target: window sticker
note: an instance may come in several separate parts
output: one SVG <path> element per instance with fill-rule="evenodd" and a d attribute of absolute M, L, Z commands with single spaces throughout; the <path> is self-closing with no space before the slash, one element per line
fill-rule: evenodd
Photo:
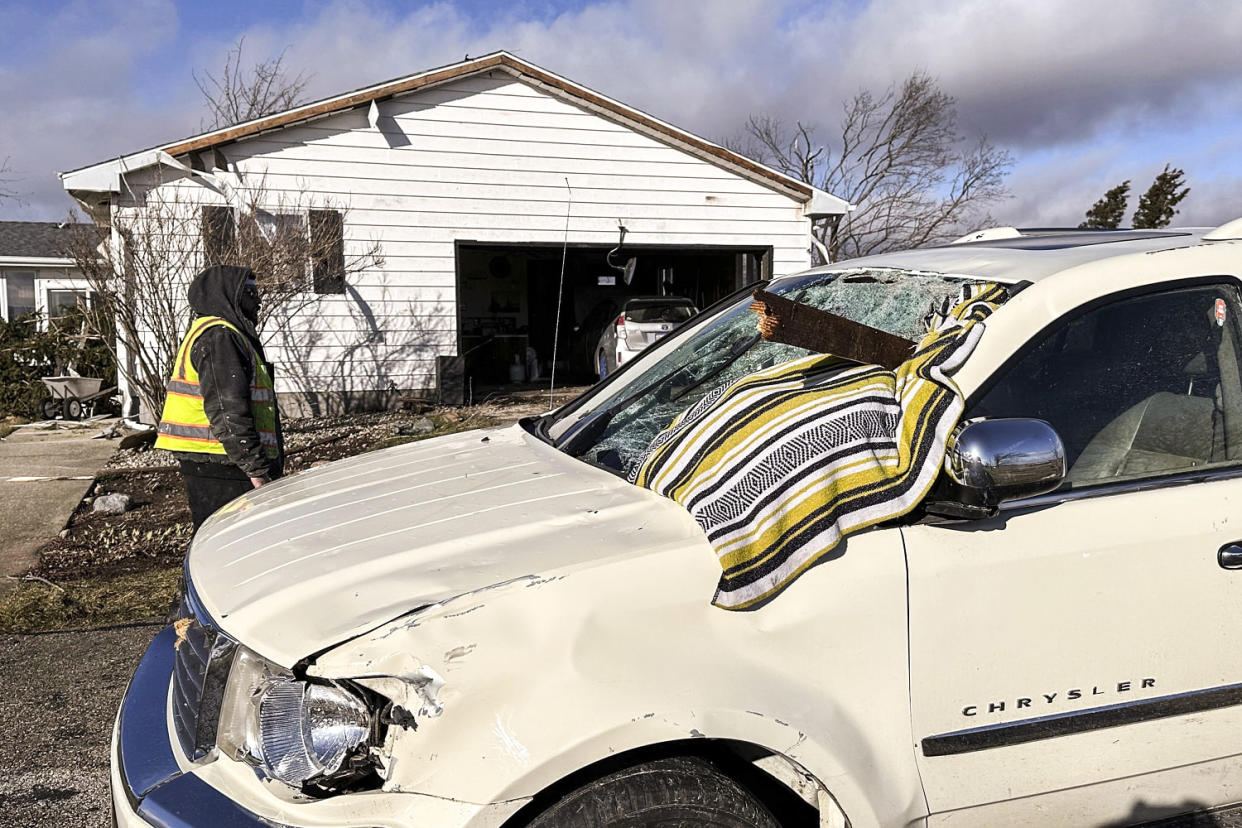
<path fill-rule="evenodd" d="M 1223 327 L 1226 317 L 1226 304 L 1223 298 L 1217 298 L 1215 301 L 1215 308 L 1214 313 L 1216 321 L 1219 326 Z"/>

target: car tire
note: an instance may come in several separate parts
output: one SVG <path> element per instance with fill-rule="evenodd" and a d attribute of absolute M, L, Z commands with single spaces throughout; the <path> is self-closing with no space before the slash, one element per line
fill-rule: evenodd
<path fill-rule="evenodd" d="M 683 828 L 779 828 L 779 823 L 757 798 L 705 760 L 687 757 L 675 757 L 642 764 L 611 774 L 569 793 L 529 823 L 529 828 L 639 828 L 668 825 Z"/>
<path fill-rule="evenodd" d="M 604 353 L 601 351 L 598 356 L 597 363 L 597 372 L 600 380 L 604 379 L 607 375 L 607 359 Z"/>

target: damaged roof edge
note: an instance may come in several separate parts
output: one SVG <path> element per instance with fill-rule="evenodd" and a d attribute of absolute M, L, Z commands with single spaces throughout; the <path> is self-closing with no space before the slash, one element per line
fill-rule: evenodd
<path fill-rule="evenodd" d="M 807 204 L 806 211 L 807 216 L 813 219 L 837 215 L 842 215 L 855 210 L 857 206 L 826 191 L 812 187 L 810 200 Z"/>
<path fill-rule="evenodd" d="M 177 156 L 206 149 L 381 100 L 407 94 L 442 83 L 496 69 L 504 70 L 518 79 L 574 101 L 640 131 L 681 148 L 807 204 L 806 213 L 812 217 L 844 214 L 854 208 L 848 202 L 732 151 L 516 57 L 501 50 L 482 57 L 456 63 L 312 102 L 295 108 L 58 174 L 66 190 L 85 192 L 120 192 L 120 175 L 159 163 L 161 153 Z"/>

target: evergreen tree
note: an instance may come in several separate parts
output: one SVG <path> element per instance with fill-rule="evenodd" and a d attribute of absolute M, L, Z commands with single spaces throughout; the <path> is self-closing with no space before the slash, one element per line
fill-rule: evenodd
<path fill-rule="evenodd" d="M 1103 229 L 1117 229 L 1122 221 L 1127 205 L 1131 180 L 1127 180 L 1109 190 L 1085 213 L 1085 220 L 1078 226 L 1082 228 Z"/>
<path fill-rule="evenodd" d="M 1178 212 L 1176 207 L 1190 192 L 1190 187 L 1184 187 L 1184 171 L 1178 168 L 1170 169 L 1170 165 L 1166 163 L 1163 172 L 1157 175 L 1148 191 L 1140 197 L 1133 219 L 1133 228 L 1140 229 L 1167 227 Z"/>

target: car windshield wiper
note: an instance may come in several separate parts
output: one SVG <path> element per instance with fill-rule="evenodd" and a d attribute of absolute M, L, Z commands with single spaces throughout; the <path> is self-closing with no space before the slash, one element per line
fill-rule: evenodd
<path fill-rule="evenodd" d="M 719 375 L 762 339 L 761 334 L 756 333 L 751 337 L 737 342 L 730 348 L 727 359 L 723 360 L 718 366 L 685 386 L 670 394 L 669 401 L 677 401 L 695 389 Z"/>

